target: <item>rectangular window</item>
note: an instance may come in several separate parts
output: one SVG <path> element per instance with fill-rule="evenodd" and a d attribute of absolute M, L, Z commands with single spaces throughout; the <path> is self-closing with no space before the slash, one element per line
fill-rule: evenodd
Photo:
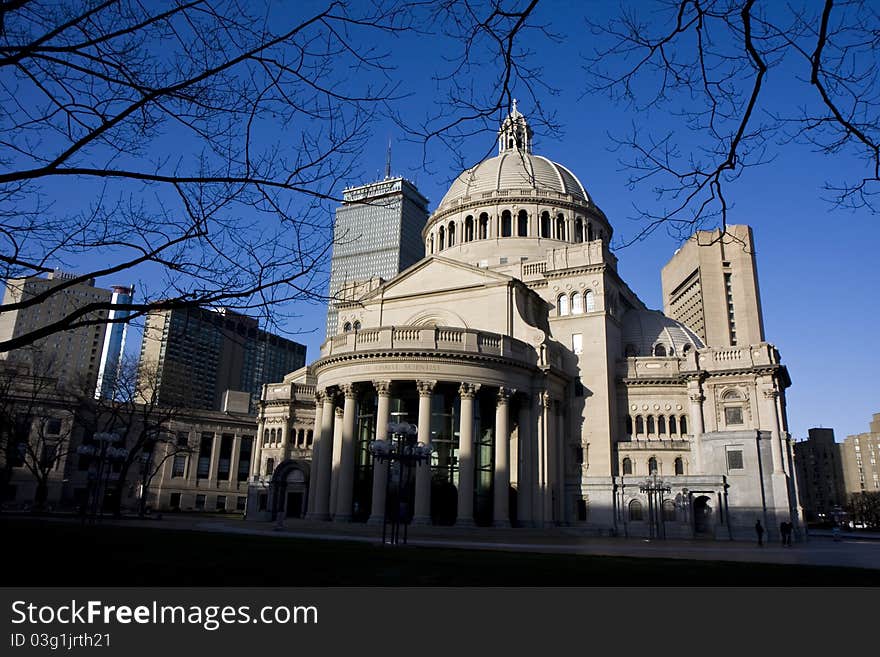
<path fill-rule="evenodd" d="M 61 432 L 61 424 L 62 424 L 60 419 L 48 419 L 46 427 L 46 431 L 48 435 L 59 435 Z"/>
<path fill-rule="evenodd" d="M 197 494 L 195 502 L 195 510 L 204 510 L 205 507 L 206 497 L 204 494 Z"/>
<path fill-rule="evenodd" d="M 728 407 L 724 408 L 725 416 L 726 425 L 739 425 L 743 424 L 743 418 L 742 407 L 738 406 Z"/>
<path fill-rule="evenodd" d="M 172 466 L 172 478 L 181 478 L 186 476 L 186 456 L 182 455 L 175 455 Z"/>
<path fill-rule="evenodd" d="M 234 438 L 233 434 L 222 434 L 218 464 L 218 480 L 227 481 L 230 479 L 230 473 L 232 450 Z"/>
<path fill-rule="evenodd" d="M 253 436 L 242 436 L 240 446 L 238 467 L 237 476 L 237 482 L 247 481 L 249 473 L 251 457 L 252 457 Z"/>
<path fill-rule="evenodd" d="M 728 470 L 744 470 L 743 454 L 742 450 L 728 450 L 727 453 Z"/>
<path fill-rule="evenodd" d="M 179 510 L 180 508 L 181 495 L 178 491 L 178 493 L 170 493 L 169 507 L 173 510 Z"/>
<path fill-rule="evenodd" d="M 178 447 L 188 447 L 189 441 L 189 431 L 178 431 L 176 435 L 176 443 Z"/>
<path fill-rule="evenodd" d="M 218 495 L 216 502 L 216 510 L 221 511 L 226 511 L 226 499 L 227 499 L 225 495 Z"/>
<path fill-rule="evenodd" d="M 213 440 L 213 433 L 207 432 L 202 434 L 200 444 L 197 471 L 197 478 L 202 479 L 209 477 L 211 456 Z"/>
<path fill-rule="evenodd" d="M 575 354 L 581 354 L 583 349 L 582 347 L 583 335 L 579 333 L 575 333 L 577 334 L 572 334 L 572 349 Z"/>
<path fill-rule="evenodd" d="M 236 502 L 236 511 L 245 511 L 247 498 L 244 496 L 238 496 Z"/>

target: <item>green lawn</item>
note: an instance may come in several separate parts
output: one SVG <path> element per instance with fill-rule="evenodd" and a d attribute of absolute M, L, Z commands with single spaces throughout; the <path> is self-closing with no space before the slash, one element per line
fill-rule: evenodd
<path fill-rule="evenodd" d="M 178 586 L 211 586 L 458 585 L 528 586 L 603 585 L 671 586 L 686 585 L 880 585 L 880 571 L 847 568 L 544 554 L 406 547 L 392 548 L 353 542 L 327 541 L 116 526 L 83 526 L 68 523 L 1 517 L 0 530 L 13 557 L 7 562 L 16 566 L 3 574 L 4 586 L 118 586 L 125 585 Z"/>

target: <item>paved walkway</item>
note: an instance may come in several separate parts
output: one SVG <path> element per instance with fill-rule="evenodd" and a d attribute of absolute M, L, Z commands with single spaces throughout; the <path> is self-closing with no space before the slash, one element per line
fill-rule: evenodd
<path fill-rule="evenodd" d="M 408 546 L 496 550 L 650 558 L 666 558 L 854 567 L 880 569 L 880 541 L 848 537 L 838 542 L 824 536 L 813 536 L 808 542 L 786 547 L 776 544 L 759 547 L 753 543 L 694 540 L 658 540 L 584 537 L 567 528 L 535 529 L 502 529 L 488 528 L 470 529 L 447 527 L 410 527 Z M 382 528 L 353 523 L 339 524 L 288 519 L 282 527 L 267 523 L 223 518 L 203 518 L 196 516 L 166 516 L 161 520 L 121 520 L 117 523 L 162 528 L 328 540 L 354 541 L 377 544 L 381 542 Z"/>

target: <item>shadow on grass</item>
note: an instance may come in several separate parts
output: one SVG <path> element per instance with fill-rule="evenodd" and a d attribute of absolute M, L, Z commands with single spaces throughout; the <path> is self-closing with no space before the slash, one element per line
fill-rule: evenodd
<path fill-rule="evenodd" d="M 117 526 L 81 526 L 77 524 L 5 517 L 0 519 L 0 529 L 15 557 L 4 576 L 5 586 L 521 586 L 649 586 L 785 585 L 790 586 L 867 586 L 880 584 L 880 571 L 855 568 L 699 561 L 670 559 L 567 555 L 412 547 L 387 548 L 363 543 Z"/>

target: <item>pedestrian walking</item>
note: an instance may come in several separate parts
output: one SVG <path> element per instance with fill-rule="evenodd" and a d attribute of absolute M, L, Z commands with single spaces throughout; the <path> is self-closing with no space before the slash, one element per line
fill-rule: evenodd
<path fill-rule="evenodd" d="M 762 547 L 763 545 L 763 539 L 764 529 L 760 521 L 761 520 L 756 520 L 755 529 L 757 536 L 758 545 Z"/>

